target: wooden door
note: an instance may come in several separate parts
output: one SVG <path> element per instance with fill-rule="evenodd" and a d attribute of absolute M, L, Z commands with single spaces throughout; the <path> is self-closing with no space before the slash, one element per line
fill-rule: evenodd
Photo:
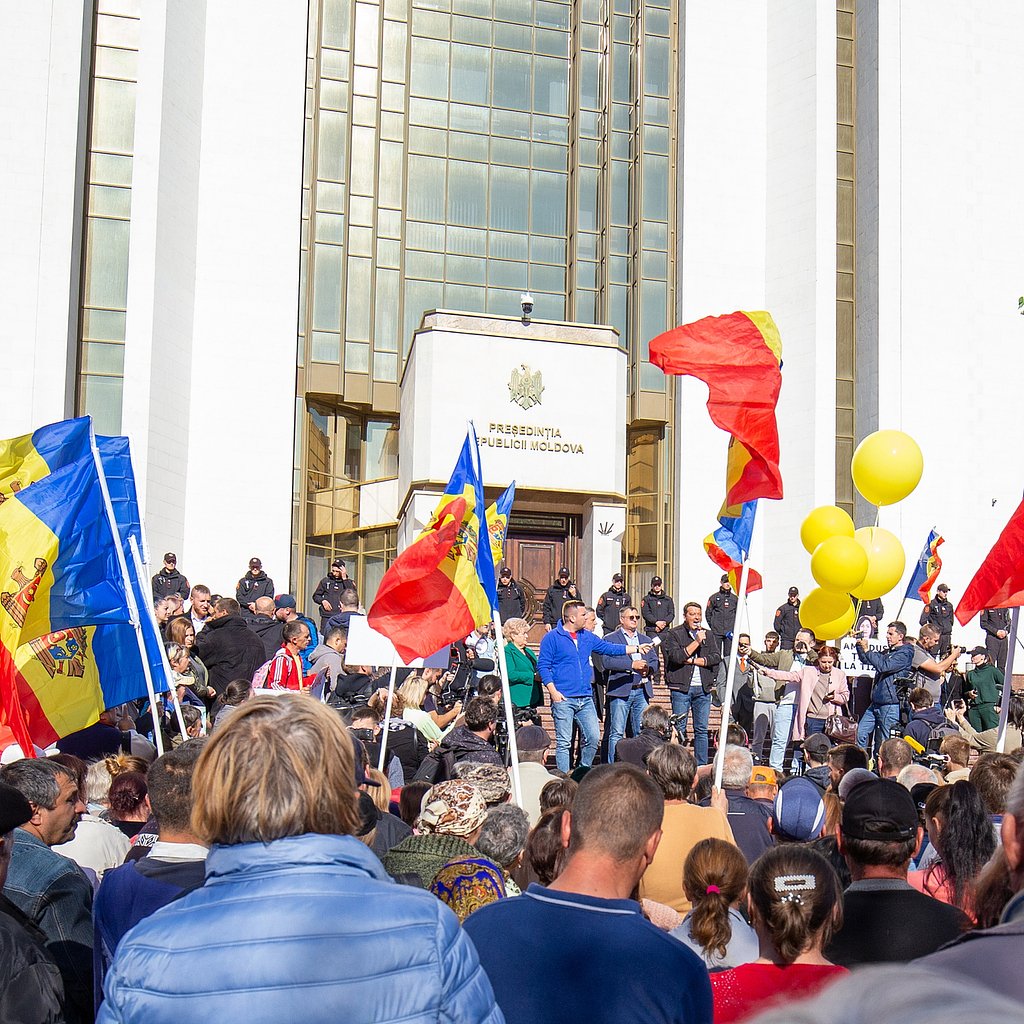
<path fill-rule="evenodd" d="M 530 645 L 538 645 L 545 632 L 542 618 L 544 598 L 548 587 L 554 582 L 559 568 L 566 564 L 566 543 L 563 537 L 522 536 L 517 537 L 510 535 L 506 542 L 506 562 L 513 572 L 513 576 L 521 585 L 527 600 L 526 619 L 533 624 L 530 635 Z"/>

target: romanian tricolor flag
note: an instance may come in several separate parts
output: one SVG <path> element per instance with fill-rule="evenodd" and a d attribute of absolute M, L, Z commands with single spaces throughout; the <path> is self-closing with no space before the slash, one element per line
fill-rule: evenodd
<path fill-rule="evenodd" d="M 925 604 L 929 603 L 931 591 L 941 572 L 942 561 L 937 549 L 944 543 L 944 538 L 938 534 L 932 529 L 919 557 L 915 571 L 906 591 L 905 598 L 921 600 Z"/>
<path fill-rule="evenodd" d="M 781 387 L 781 337 L 769 312 L 737 312 L 719 317 L 710 317 L 667 331 L 650 342 L 650 360 L 667 374 L 695 376 L 709 386 L 708 410 L 714 424 L 731 434 L 728 457 L 726 496 L 719 514 L 720 528 L 706 538 L 703 545 L 710 558 L 730 575 L 734 590 L 738 591 L 741 567 L 749 550 L 757 498 L 781 499 L 783 492 L 779 460 L 779 442 L 775 411 Z M 762 588 L 761 576 L 748 569 L 747 593 Z"/>
<path fill-rule="evenodd" d="M 515 482 L 514 480 L 498 499 L 486 509 L 486 520 L 493 558 L 495 578 L 497 578 L 504 555 L 504 547 L 508 529 L 508 521 L 515 494 Z"/>
<path fill-rule="evenodd" d="M 382 579 L 377 596 L 367 615 L 371 627 L 389 638 L 404 661 L 428 656 L 471 633 L 477 626 L 489 621 L 497 601 L 493 549 L 487 538 L 482 479 L 475 433 L 469 432 L 450 481 L 424 531 L 394 560 Z"/>
<path fill-rule="evenodd" d="M 118 543 L 104 500 L 99 465 L 91 449 L 91 425 L 88 420 L 54 425 L 29 436 L 40 443 L 26 446 L 24 437 L 0 443 L 4 501 L 0 507 L 0 714 L 26 752 L 32 739 L 42 746 L 93 721 L 107 703 L 98 681 L 101 664 L 88 697 L 87 667 L 95 660 L 95 629 L 130 622 L 129 602 L 116 547 Z M 61 435 L 80 452 L 83 421 L 87 453 L 73 462 L 67 459 L 70 448 L 47 445 L 54 435 Z M 115 651 L 105 669 L 110 680 L 117 679 L 124 669 Z M 96 713 L 78 711 L 86 702 Z"/>

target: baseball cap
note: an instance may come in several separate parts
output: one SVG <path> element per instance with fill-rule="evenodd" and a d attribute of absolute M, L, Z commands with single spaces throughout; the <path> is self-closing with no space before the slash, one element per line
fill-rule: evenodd
<path fill-rule="evenodd" d="M 850 770 L 841 778 L 838 788 L 838 794 L 841 800 L 846 800 L 851 792 L 860 785 L 876 781 L 877 777 L 874 773 L 865 768 L 858 767 Z"/>
<path fill-rule="evenodd" d="M 824 733 L 817 733 L 809 736 L 802 744 L 802 748 L 805 752 L 821 756 L 825 754 L 831 749 L 834 744 Z"/>
<path fill-rule="evenodd" d="M 918 783 L 911 787 L 910 792 L 912 798 L 919 811 L 923 810 L 927 799 L 931 792 L 938 787 L 935 783 Z"/>
<path fill-rule="evenodd" d="M 778 780 L 777 775 L 774 769 L 766 766 L 753 766 L 749 780 L 749 784 L 758 785 L 778 785 Z"/>
<path fill-rule="evenodd" d="M 289 594 L 280 594 L 275 597 L 275 609 L 280 610 L 285 608 L 296 609 L 296 601 L 295 597 Z"/>
<path fill-rule="evenodd" d="M 32 818 L 33 812 L 29 802 L 23 794 L 16 788 L 5 783 L 0 783 L 0 836 L 5 836 L 15 828 L 24 824 Z"/>
<path fill-rule="evenodd" d="M 331 568 L 336 567 L 343 568 L 347 565 L 344 560 L 340 558 L 335 558 L 331 563 Z"/>
<path fill-rule="evenodd" d="M 516 741 L 518 749 L 524 751 L 535 751 L 547 749 L 551 742 L 549 734 L 543 727 L 536 725 L 526 725 L 519 728 L 516 732 Z"/>
<path fill-rule="evenodd" d="M 568 567 L 563 566 L 559 569 L 558 574 L 559 578 L 563 576 L 568 577 L 570 574 Z"/>
<path fill-rule="evenodd" d="M 249 560 L 249 567 L 250 569 L 254 568 L 258 569 L 262 567 L 262 562 L 258 557 L 254 557 Z"/>
<path fill-rule="evenodd" d="M 168 552 L 162 557 L 165 563 L 176 563 L 176 554 L 173 552 Z"/>
<path fill-rule="evenodd" d="M 723 573 L 720 579 L 720 583 L 724 583 L 731 582 L 730 577 L 728 573 Z"/>
<path fill-rule="evenodd" d="M 651 586 L 658 585 L 663 585 L 663 579 L 659 576 L 654 576 L 651 580 Z"/>
<path fill-rule="evenodd" d="M 940 584 L 937 588 L 938 591 L 943 592 L 949 592 L 949 587 L 945 584 Z"/>
<path fill-rule="evenodd" d="M 820 835 L 825 817 L 825 808 L 820 789 L 811 780 L 797 777 L 791 780 L 780 788 L 773 805 L 773 834 L 801 842 L 806 842 Z"/>
<path fill-rule="evenodd" d="M 615 573 L 612 577 L 612 582 L 623 582 L 624 579 L 622 573 Z"/>
<path fill-rule="evenodd" d="M 503 567 L 499 574 L 502 577 L 511 577 L 512 575 L 511 569 L 507 567 Z"/>
<path fill-rule="evenodd" d="M 794 586 L 789 588 L 788 592 L 788 596 L 792 597 L 793 596 L 799 596 L 799 591 L 797 587 Z"/>
<path fill-rule="evenodd" d="M 985 647 L 977 646 L 968 652 L 969 656 L 972 657 L 979 655 L 988 656 L 988 652 Z"/>
<path fill-rule="evenodd" d="M 915 837 L 919 822 L 917 809 L 913 796 L 905 787 L 891 780 L 879 779 L 873 782 L 859 785 L 848 795 L 843 808 L 841 829 L 844 835 L 856 839 L 890 842 L 904 842 Z"/>

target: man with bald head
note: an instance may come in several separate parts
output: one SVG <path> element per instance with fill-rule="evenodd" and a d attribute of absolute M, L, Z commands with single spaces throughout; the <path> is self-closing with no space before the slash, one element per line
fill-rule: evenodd
<path fill-rule="evenodd" d="M 256 599 L 254 603 L 255 613 L 246 617 L 246 624 L 261 640 L 267 655 L 267 660 L 271 658 L 281 646 L 283 623 L 276 618 L 275 598 L 263 596 Z"/>

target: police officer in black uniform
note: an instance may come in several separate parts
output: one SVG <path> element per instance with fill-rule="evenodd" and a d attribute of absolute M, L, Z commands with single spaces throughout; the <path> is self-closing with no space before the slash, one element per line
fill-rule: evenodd
<path fill-rule="evenodd" d="M 564 566 L 559 569 L 557 579 L 547 590 L 543 605 L 543 621 L 548 632 L 560 621 L 563 604 L 570 600 L 581 600 L 580 594 L 576 584 L 571 581 L 569 568 Z"/>
<path fill-rule="evenodd" d="M 312 596 L 312 601 L 320 607 L 321 632 L 324 632 L 324 626 L 329 618 L 341 610 L 340 598 L 344 590 L 357 591 L 356 583 L 348 577 L 345 560 L 336 557 L 331 564 L 329 574 L 321 580 Z"/>
<path fill-rule="evenodd" d="M 1008 609 L 988 609 L 982 612 L 980 619 L 980 625 L 986 635 L 985 640 L 986 651 L 989 658 L 1001 671 L 1005 671 L 1005 665 L 1008 649 L 1008 637 L 1010 629 L 1010 617 Z"/>
<path fill-rule="evenodd" d="M 527 602 L 522 588 L 514 579 L 510 568 L 506 567 L 501 568 L 497 587 L 498 609 L 503 624 L 513 618 L 522 618 L 525 614 Z"/>
<path fill-rule="evenodd" d="M 670 627 L 674 618 L 675 612 L 673 599 L 664 592 L 663 579 L 659 576 L 654 576 L 651 581 L 650 591 L 644 598 L 641 605 L 641 614 L 645 624 L 645 631 L 650 637 Z"/>
<path fill-rule="evenodd" d="M 939 584 L 936 595 L 925 607 L 920 620 L 920 625 L 930 624 L 940 631 L 939 652 L 940 659 L 950 652 L 954 613 L 954 607 L 947 597 L 950 588 L 945 584 Z"/>
<path fill-rule="evenodd" d="M 780 638 L 780 650 L 792 650 L 796 635 L 800 628 L 799 615 L 800 600 L 798 588 L 794 586 L 789 588 L 787 602 L 779 607 L 775 612 L 774 627 Z"/>
<path fill-rule="evenodd" d="M 711 595 L 707 602 L 705 616 L 708 627 L 717 640 L 721 657 L 720 674 L 724 674 L 731 650 L 731 640 L 734 629 L 738 603 L 737 596 L 733 593 L 728 573 L 721 576 L 719 591 Z"/>
<path fill-rule="evenodd" d="M 603 623 L 605 633 L 611 632 L 619 628 L 619 614 L 622 608 L 632 606 L 631 598 L 624 586 L 624 579 L 621 573 L 615 573 L 612 578 L 611 586 L 598 600 L 596 607 L 596 613 Z"/>
<path fill-rule="evenodd" d="M 164 564 L 160 571 L 152 577 L 152 590 L 154 603 L 161 599 L 178 593 L 183 600 L 188 599 L 190 592 L 190 586 L 187 578 L 178 571 L 176 561 L 176 554 L 168 551 L 164 556 Z"/>

